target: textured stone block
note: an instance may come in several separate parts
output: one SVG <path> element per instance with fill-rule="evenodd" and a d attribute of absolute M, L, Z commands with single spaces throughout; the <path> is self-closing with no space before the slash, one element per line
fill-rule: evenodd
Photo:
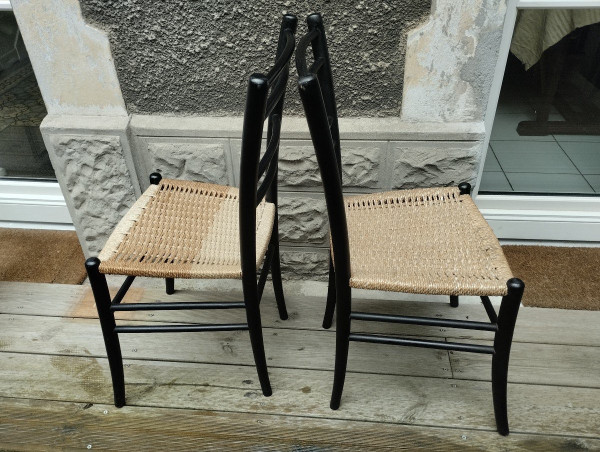
<path fill-rule="evenodd" d="M 378 186 L 379 180 L 379 164 L 385 143 L 359 142 L 342 142 L 342 174 L 344 187 L 361 188 L 373 188 Z M 280 148 L 279 175 L 280 183 L 285 186 L 296 187 L 314 188 L 321 187 L 321 180 L 317 161 L 314 149 L 311 142 L 294 144 L 282 143 Z"/>
<path fill-rule="evenodd" d="M 298 243 L 323 244 L 326 239 L 328 231 L 328 227 L 326 207 L 324 199 L 303 196 L 280 196 L 279 201 L 279 224 L 280 240 Z"/>
<path fill-rule="evenodd" d="M 152 168 L 151 171 L 158 171 L 165 177 L 199 181 L 220 184 L 228 184 L 226 148 L 224 143 L 175 143 L 149 142 L 148 151 Z"/>
<path fill-rule="evenodd" d="M 281 144 L 279 154 L 279 184 L 292 187 L 321 187 L 321 181 L 316 157 L 313 146 L 309 141 L 304 144 Z"/>
<path fill-rule="evenodd" d="M 394 188 L 408 188 L 457 185 L 463 181 L 474 183 L 479 165 L 482 142 L 397 142 L 391 144 L 391 153 L 394 160 L 392 186 Z"/>
<path fill-rule="evenodd" d="M 86 242 L 90 253 L 95 254 L 99 252 L 110 234 L 121 218 L 135 201 L 135 196 L 129 172 L 124 159 L 119 137 L 90 135 L 86 136 L 64 135 L 66 136 L 52 136 L 50 153 L 54 168 L 63 189 L 70 193 L 71 213 L 79 235 Z"/>
<path fill-rule="evenodd" d="M 328 251 L 325 249 L 320 249 L 313 251 L 309 251 L 305 249 L 282 248 L 281 254 L 282 278 L 292 280 L 312 280 L 327 281 L 329 265 L 328 258 Z"/>
<path fill-rule="evenodd" d="M 379 172 L 380 160 L 387 143 L 375 142 L 346 141 L 341 143 L 342 155 L 342 178 L 344 187 L 367 188 L 374 188 L 378 186 L 380 177 Z"/>

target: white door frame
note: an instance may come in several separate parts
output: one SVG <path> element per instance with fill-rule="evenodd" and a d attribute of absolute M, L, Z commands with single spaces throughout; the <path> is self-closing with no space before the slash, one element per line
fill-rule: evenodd
<path fill-rule="evenodd" d="M 0 227 L 47 229 L 74 229 L 63 195 L 57 182 L 0 179 Z"/>
<path fill-rule="evenodd" d="M 74 229 L 70 215 L 67 208 L 66 203 L 58 183 L 53 181 L 41 181 L 20 179 L 0 178 L 0 227 L 48 229 Z M 10 0 L 0 0 L 0 11 L 12 11 Z"/>
<path fill-rule="evenodd" d="M 508 241 L 533 240 L 541 242 L 548 241 L 558 241 L 577 244 L 589 244 L 600 241 L 600 196 L 538 196 L 511 194 L 493 195 L 478 195 L 485 159 L 485 155 L 479 169 L 477 181 L 473 194 L 473 198 L 498 237 Z M 508 56 L 518 9 L 529 8 L 566 8 L 570 9 L 583 8 L 600 8 L 600 0 L 508 0 L 501 43 L 485 117 L 485 125 L 486 135 L 484 145 L 484 155 L 487 152 Z"/>

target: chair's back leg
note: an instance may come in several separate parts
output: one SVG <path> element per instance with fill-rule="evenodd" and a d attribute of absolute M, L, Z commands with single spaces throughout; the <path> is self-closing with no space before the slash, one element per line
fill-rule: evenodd
<path fill-rule="evenodd" d="M 271 186 L 267 195 L 267 201 L 271 202 L 275 204 L 275 217 L 272 231 L 271 244 L 273 251 L 272 257 L 270 265 L 273 287 L 279 314 L 281 320 L 286 320 L 288 317 L 285 300 L 282 281 L 280 257 L 279 244 L 278 215 L 278 189 L 277 185 L 278 179 L 278 172 L 276 169 L 275 179 Z M 278 150 L 274 156 L 275 162 L 278 162 Z"/>
<path fill-rule="evenodd" d="M 273 258 L 271 262 L 271 271 L 273 286 L 279 314 L 281 320 L 285 320 L 288 319 L 288 315 L 286 307 L 283 289 L 281 270 L 280 258 L 277 217 L 276 216 L 273 232 L 276 236 L 275 240 L 273 242 Z"/>
<path fill-rule="evenodd" d="M 279 314 L 281 320 L 286 320 L 288 317 L 284 296 L 281 272 L 279 245 L 278 216 L 278 172 L 279 150 L 277 149 L 275 153 L 271 164 L 275 166 L 274 180 L 271 184 L 265 199 L 275 205 L 275 220 L 273 225 L 271 246 L 273 247 L 272 259 L 270 265 L 273 286 Z M 276 60 L 281 56 L 284 51 L 286 42 L 286 30 L 295 33 L 297 25 L 297 20 L 296 16 L 290 15 L 285 15 L 282 21 L 278 43 Z M 279 100 L 273 112 L 281 118 L 284 106 L 285 92 Z M 271 117 L 268 119 L 267 142 L 271 141 L 274 131 L 274 124 Z M 284 77 L 283 82 L 287 84 L 289 73 L 289 61 L 280 77 Z M 279 129 L 282 123 L 279 121 Z"/>
<path fill-rule="evenodd" d="M 324 329 L 329 329 L 332 325 L 335 308 L 336 300 L 335 275 L 335 269 L 333 263 L 333 261 L 330 250 L 329 261 L 329 271 L 328 292 L 327 297 L 326 308 L 322 325 Z"/>
<path fill-rule="evenodd" d="M 90 258 L 85 263 L 86 268 L 97 309 L 108 358 L 112 380 L 115 406 L 120 408 L 125 405 L 125 393 L 123 364 L 118 334 L 114 331 L 116 324 L 113 312 L 110 310 L 111 300 L 109 291 L 105 276 L 99 270 L 100 260 L 96 258 Z"/>
<path fill-rule="evenodd" d="M 336 328 L 336 347 L 334 381 L 330 406 L 331 409 L 336 410 L 339 408 L 345 380 L 349 346 L 351 303 L 351 289 L 347 283 L 337 288 L 337 305 Z"/>
<path fill-rule="evenodd" d="M 450 299 L 450 306 L 453 307 L 458 307 L 459 305 L 459 297 L 457 296 L 452 296 L 451 294 Z"/>
<path fill-rule="evenodd" d="M 496 419 L 497 429 L 500 434 L 505 436 L 509 434 L 509 429 L 507 413 L 507 382 L 509 359 L 514 329 L 524 289 L 524 283 L 516 277 L 508 281 L 508 293 L 502 300 L 497 322 L 498 326 L 498 330 L 495 335 L 494 344 L 494 354 L 492 360 L 492 386 L 494 409 Z"/>
<path fill-rule="evenodd" d="M 245 288 L 244 293 L 247 320 L 252 348 L 258 376 L 262 391 L 264 396 L 271 396 L 272 392 L 268 372 L 265 354 L 259 305 L 255 279 L 244 284 Z"/>
<path fill-rule="evenodd" d="M 268 89 L 267 77 L 256 74 L 250 77 L 248 85 L 242 140 L 242 149 L 240 167 L 244 170 L 240 172 L 239 209 L 240 254 L 243 292 L 250 338 L 257 371 L 262 390 L 265 396 L 270 396 L 272 392 L 266 363 L 259 306 L 258 290 L 256 276 L 257 269 L 256 262 L 256 217 L 258 166 L 263 128 L 263 120 L 266 109 Z"/>
<path fill-rule="evenodd" d="M 165 279 L 166 283 L 166 294 L 171 295 L 175 293 L 174 284 L 174 278 L 167 278 Z"/>

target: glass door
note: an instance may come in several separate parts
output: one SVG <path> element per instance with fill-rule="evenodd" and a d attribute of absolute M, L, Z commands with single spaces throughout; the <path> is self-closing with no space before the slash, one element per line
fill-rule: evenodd
<path fill-rule="evenodd" d="M 521 9 L 518 13 L 491 135 L 479 193 L 522 193 L 547 194 L 600 195 L 600 9 Z"/>
<path fill-rule="evenodd" d="M 495 93 L 493 88 L 486 121 L 489 142 L 476 198 L 479 206 L 501 238 L 573 241 L 600 241 L 600 1 L 597 8 L 590 2 L 581 6 L 568 1 L 555 1 L 550 9 L 547 1 L 537 0 L 509 1 L 503 46 L 506 58 Z"/>

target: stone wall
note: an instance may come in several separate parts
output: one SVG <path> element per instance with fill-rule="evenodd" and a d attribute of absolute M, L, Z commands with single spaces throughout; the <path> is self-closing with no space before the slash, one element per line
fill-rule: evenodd
<path fill-rule="evenodd" d="M 128 139 L 126 134 L 127 118 L 47 116 L 42 125 L 43 137 L 54 169 L 58 178 L 82 246 L 86 255 L 96 255 L 102 248 L 106 240 L 121 218 L 133 204 L 140 192 L 138 183 L 131 174 L 135 174 Z"/>

